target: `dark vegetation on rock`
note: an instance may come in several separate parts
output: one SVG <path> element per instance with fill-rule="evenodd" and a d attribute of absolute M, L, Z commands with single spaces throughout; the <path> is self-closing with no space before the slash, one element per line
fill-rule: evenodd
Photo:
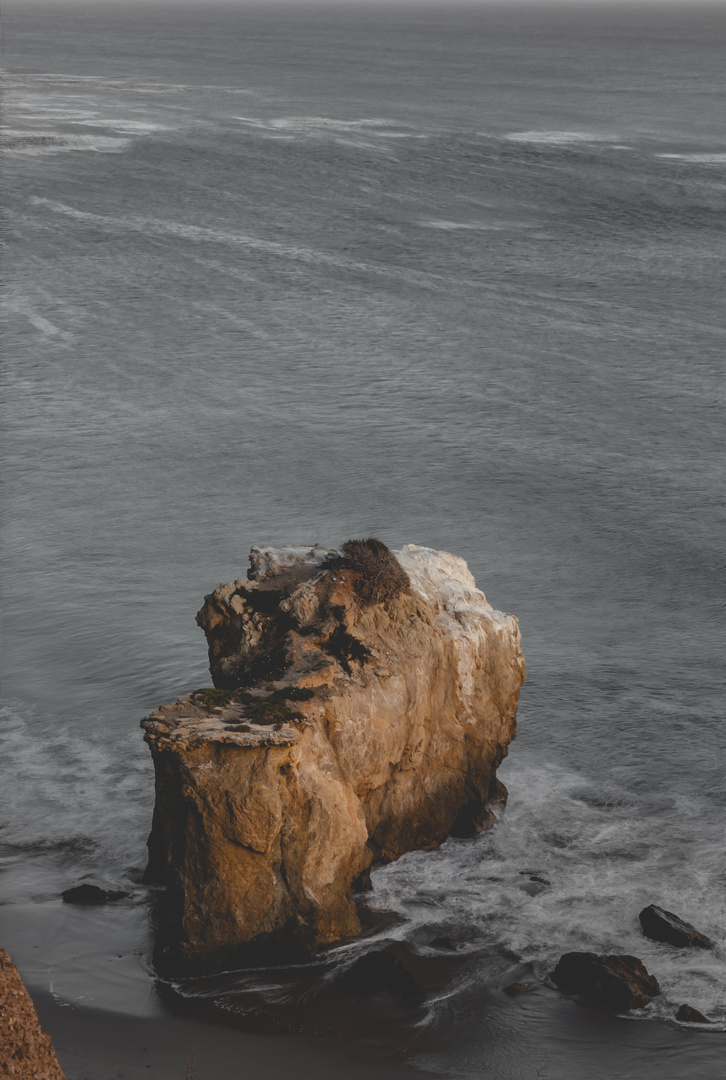
<path fill-rule="evenodd" d="M 361 641 L 347 631 L 344 625 L 339 624 L 332 632 L 328 638 L 323 644 L 323 648 L 340 663 L 346 673 L 351 674 L 351 660 L 363 665 L 371 656 L 371 652 Z"/>
<path fill-rule="evenodd" d="M 117 901 L 128 897 L 130 893 L 120 890 L 107 890 L 94 885 L 85 883 L 62 891 L 62 902 L 83 905 L 99 905 Z"/>
<path fill-rule="evenodd" d="M 715 948 L 713 942 L 690 924 L 682 920 L 678 916 L 671 912 L 654 905 L 649 905 L 640 912 L 639 918 L 644 935 L 656 941 L 670 944 L 677 947 L 686 948 L 695 947 L 709 949 Z"/>
<path fill-rule="evenodd" d="M 660 987 L 655 977 L 651 976 L 638 958 L 628 955 L 603 955 L 587 952 L 572 952 L 563 955 L 551 976 L 558 988 L 567 993 L 579 994 L 590 1001 L 614 1012 L 622 1012 L 645 1006 L 651 998 L 660 994 Z"/>
<path fill-rule="evenodd" d="M 335 569 L 345 569 L 352 572 L 354 590 L 364 605 L 387 602 L 410 588 L 410 579 L 392 551 L 381 540 L 371 537 L 359 540 L 351 539 L 343 543 L 340 555 L 330 557 L 323 563 L 324 567 Z"/>
<path fill-rule="evenodd" d="M 302 714 L 288 706 L 288 701 L 308 701 L 314 696 L 314 690 L 303 687 L 285 687 L 270 693 L 265 697 L 254 695 L 241 688 L 224 690 L 213 688 L 203 688 L 193 692 L 191 696 L 193 701 L 207 708 L 221 708 L 233 704 L 242 704 L 245 708 L 245 718 L 238 723 L 228 725 L 228 729 L 241 731 L 250 730 L 245 721 L 263 725 L 288 723 L 302 718 Z"/>

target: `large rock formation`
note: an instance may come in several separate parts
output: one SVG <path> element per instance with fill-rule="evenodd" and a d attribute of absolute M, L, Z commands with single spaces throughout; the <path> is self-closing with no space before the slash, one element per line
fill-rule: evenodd
<path fill-rule="evenodd" d="M 167 885 L 159 927 L 157 960 L 178 971 L 209 970 L 295 940 L 311 947 L 358 933 L 360 926 L 352 891 L 363 883 L 371 865 L 387 862 L 410 850 L 434 848 L 451 834 L 468 835 L 494 821 L 492 808 L 507 796 L 495 773 L 516 730 L 515 716 L 524 667 L 516 618 L 492 610 L 461 558 L 410 544 L 397 554 L 411 585 L 386 592 L 362 588 L 360 574 L 339 553 L 322 548 L 252 548 L 249 576 L 220 586 L 208 596 L 196 619 L 206 634 L 215 689 L 197 691 L 155 711 L 143 723 L 156 769 L 156 799 L 147 879 Z"/>

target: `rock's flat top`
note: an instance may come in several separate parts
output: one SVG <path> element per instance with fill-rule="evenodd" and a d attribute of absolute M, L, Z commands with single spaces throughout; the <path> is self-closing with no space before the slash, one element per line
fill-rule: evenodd
<path fill-rule="evenodd" d="M 219 694 L 213 704 L 211 695 L 192 692 L 150 713 L 143 726 L 157 749 L 195 749 L 208 742 L 253 748 L 290 745 L 296 741 L 296 730 L 323 715 L 336 671 L 330 657 L 314 639 L 298 644 L 293 664 L 286 677 L 250 687 L 244 696 L 263 703 L 291 687 L 307 687 L 312 690 L 309 700 L 295 700 L 289 711 L 294 714 L 281 724 L 250 719 L 249 699 L 246 703 L 234 697 L 225 701 Z M 462 557 L 411 544 L 394 553 L 410 578 L 412 592 L 419 596 L 449 633 L 463 637 L 472 631 L 472 624 L 483 619 L 505 632 L 512 632 L 517 622 L 512 616 L 495 610 L 487 601 Z M 313 591 L 324 561 L 337 551 L 320 546 L 287 545 L 282 547 L 259 546 L 251 548 L 249 577 L 218 585 L 212 598 L 232 612 L 242 612 L 254 594 L 288 593 L 280 606 L 298 617 L 315 616 Z M 378 669 L 385 666 L 385 657 L 377 655 Z"/>
<path fill-rule="evenodd" d="M 12 1077 L 16 1080 L 64 1080 L 64 1076 L 57 1059 L 50 1038 L 41 1027 L 32 1001 L 8 953 L 0 948 L 0 1077 Z"/>

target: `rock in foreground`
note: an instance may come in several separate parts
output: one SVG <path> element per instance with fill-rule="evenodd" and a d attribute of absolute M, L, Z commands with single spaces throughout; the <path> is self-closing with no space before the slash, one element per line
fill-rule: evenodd
<path fill-rule="evenodd" d="M 596 1004 L 615 1012 L 622 1012 L 645 1006 L 651 998 L 661 993 L 657 979 L 648 973 L 641 961 L 635 957 L 627 955 L 602 955 L 586 952 L 571 952 L 563 955 L 551 977 L 556 985 L 566 993 L 579 994 Z"/>
<path fill-rule="evenodd" d="M 408 850 L 437 847 L 449 834 L 468 835 L 494 821 L 492 808 L 507 796 L 495 773 L 516 730 L 515 716 L 524 667 L 516 618 L 492 610 L 461 558 L 409 544 L 398 554 L 398 567 L 389 590 L 384 546 L 366 540 L 373 565 L 326 548 L 252 548 L 249 576 L 217 587 L 196 617 L 206 634 L 215 689 L 196 692 L 154 712 L 143 723 L 156 769 L 156 799 L 147 880 L 167 884 L 156 959 L 178 971 L 209 970 L 295 940 L 309 948 L 358 933 L 360 925 L 352 893 L 371 865 L 393 860 Z"/>
<path fill-rule="evenodd" d="M 32 1001 L 15 967 L 6 952 L 0 948 L 0 1077 L 13 1077 L 17 1080 L 65 1080 L 49 1036 L 41 1027 Z"/>
<path fill-rule="evenodd" d="M 670 944 L 677 947 L 686 948 L 695 947 L 709 949 L 714 949 L 714 943 L 690 924 L 682 920 L 678 916 L 653 904 L 640 911 L 639 918 L 643 932 L 646 936 L 656 941 Z"/>

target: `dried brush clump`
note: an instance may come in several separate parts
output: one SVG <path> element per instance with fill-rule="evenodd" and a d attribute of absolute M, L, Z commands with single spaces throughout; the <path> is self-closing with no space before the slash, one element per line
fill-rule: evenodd
<path fill-rule="evenodd" d="M 392 551 L 381 540 L 371 537 L 366 539 L 356 540 L 348 540 L 341 546 L 341 554 L 328 559 L 324 565 L 330 568 L 351 570 L 354 575 L 354 588 L 360 600 L 366 605 L 387 602 L 410 588 L 410 579 Z"/>

